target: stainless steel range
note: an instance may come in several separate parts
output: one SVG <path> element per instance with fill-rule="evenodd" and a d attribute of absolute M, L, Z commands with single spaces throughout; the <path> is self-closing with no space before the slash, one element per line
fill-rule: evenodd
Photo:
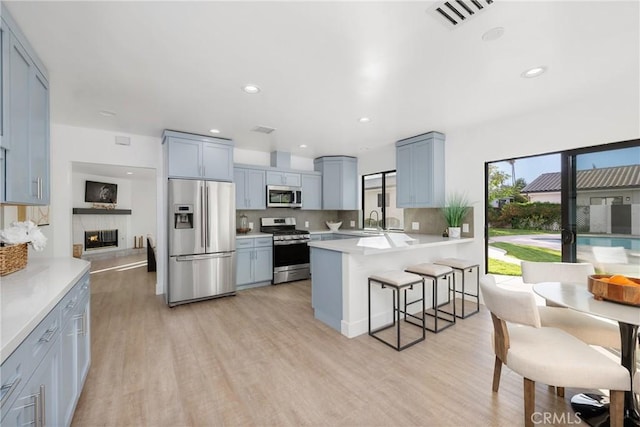
<path fill-rule="evenodd" d="M 310 278 L 310 252 L 307 243 L 310 239 L 309 231 L 303 230 L 296 230 L 296 222 L 295 218 L 261 218 L 261 224 L 260 231 L 273 234 L 273 263 L 274 267 L 273 280 L 274 284 L 306 279 Z"/>

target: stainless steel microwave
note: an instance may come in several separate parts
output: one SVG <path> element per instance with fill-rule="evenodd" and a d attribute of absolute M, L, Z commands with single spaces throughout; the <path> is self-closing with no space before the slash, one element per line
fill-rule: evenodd
<path fill-rule="evenodd" d="M 301 187 L 277 186 L 269 185 L 267 188 L 267 207 L 279 207 L 300 208 L 302 205 L 302 191 Z"/>

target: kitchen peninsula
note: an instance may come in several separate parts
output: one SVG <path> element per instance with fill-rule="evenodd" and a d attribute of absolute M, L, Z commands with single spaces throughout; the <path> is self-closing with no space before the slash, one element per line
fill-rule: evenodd
<path fill-rule="evenodd" d="M 439 258 L 456 257 L 460 245 L 474 242 L 473 238 L 450 239 L 432 235 L 409 234 L 389 232 L 342 240 L 320 241 L 308 242 L 311 249 L 312 303 L 315 317 L 350 338 L 366 333 L 368 329 L 367 290 L 367 278 L 373 274 L 391 270 L 402 270 L 409 265 L 432 261 Z M 380 289 L 372 288 L 371 303 L 372 325 L 378 325 L 391 322 L 392 311 L 389 295 Z M 426 302 L 431 301 L 431 286 L 426 286 Z M 415 299 L 414 291 L 408 291 L 409 300 Z"/>

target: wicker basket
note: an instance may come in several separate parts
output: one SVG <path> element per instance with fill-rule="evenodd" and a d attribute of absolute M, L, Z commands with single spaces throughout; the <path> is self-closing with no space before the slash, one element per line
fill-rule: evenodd
<path fill-rule="evenodd" d="M 0 276 L 4 276 L 11 273 L 18 271 L 26 267 L 28 255 L 27 243 L 19 244 L 0 247 Z"/>

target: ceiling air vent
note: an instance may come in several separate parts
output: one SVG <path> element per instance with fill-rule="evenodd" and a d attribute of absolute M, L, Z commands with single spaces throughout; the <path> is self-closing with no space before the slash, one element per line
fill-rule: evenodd
<path fill-rule="evenodd" d="M 257 126 L 250 130 L 253 130 L 251 131 L 267 134 L 269 134 L 275 131 L 277 129 L 265 126 Z"/>
<path fill-rule="evenodd" d="M 493 4 L 495 0 L 449 0 L 451 1 L 438 2 L 427 11 L 448 28 L 456 28 L 469 19 L 487 9 L 487 7 Z"/>

